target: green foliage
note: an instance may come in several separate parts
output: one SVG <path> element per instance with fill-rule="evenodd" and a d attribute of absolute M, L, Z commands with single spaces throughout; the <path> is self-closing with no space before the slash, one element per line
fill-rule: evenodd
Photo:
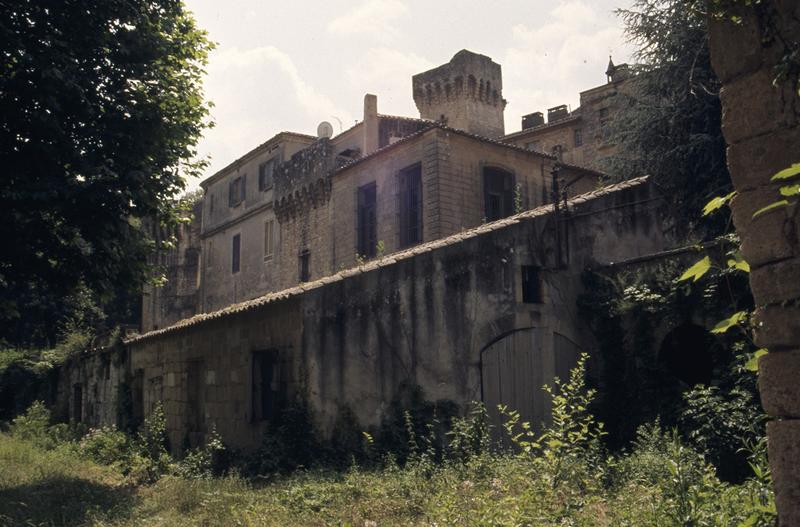
<path fill-rule="evenodd" d="M 491 436 L 491 428 L 486 407 L 481 403 L 474 402 L 470 407 L 466 416 L 453 418 L 450 429 L 446 434 L 448 439 L 447 452 L 448 459 L 464 463 L 489 453 L 492 445 Z"/>
<path fill-rule="evenodd" d="M 90 429 L 86 435 L 81 439 L 79 445 L 82 453 L 97 464 L 107 465 L 118 464 L 124 472 L 128 470 L 134 447 L 129 436 L 112 425 Z"/>
<path fill-rule="evenodd" d="M 705 275 L 711 267 L 711 262 L 709 257 L 705 256 L 686 270 L 678 279 L 680 281 L 684 281 L 690 279 L 695 282 Z"/>
<path fill-rule="evenodd" d="M 260 446 L 247 460 L 245 470 L 247 474 L 260 477 L 270 477 L 276 474 L 286 473 L 302 468 L 310 468 L 316 459 L 321 458 L 321 450 L 317 432 L 314 427 L 312 410 L 305 397 L 298 397 L 280 411 L 275 421 L 268 424 Z"/>
<path fill-rule="evenodd" d="M 138 292 L 147 274 L 151 235 L 141 220 L 148 218 L 167 228 L 178 221 L 173 201 L 186 186 L 186 178 L 199 175 L 206 163 L 195 161 L 196 145 L 208 123 L 209 105 L 204 102 L 201 84 L 208 51 L 213 47 L 180 1 L 154 0 L 110 0 L 91 3 L 78 10 L 71 2 L 11 2 L 0 6 L 0 54 L 5 57 L 0 70 L 0 110 L 5 125 L 0 128 L 0 159 L 5 175 L 0 180 L 0 227 L 7 248 L 0 258 L 0 336 L 15 344 L 47 345 L 55 340 L 56 322 L 70 313 L 61 300 L 86 288 L 102 306 L 125 301 L 131 291 Z"/>
<path fill-rule="evenodd" d="M 204 479 L 222 475 L 228 466 L 229 460 L 227 455 L 229 452 L 217 430 L 213 428 L 203 446 L 188 451 L 182 460 L 177 463 L 175 473 L 179 476 L 188 479 Z"/>
<path fill-rule="evenodd" d="M 723 218 L 703 217 L 699 211 L 715 196 L 728 195 L 732 190 L 725 157 L 725 143 L 721 130 L 721 106 L 718 95 L 721 85 L 712 68 L 708 46 L 708 26 L 701 0 L 636 0 L 631 8 L 617 11 L 625 24 L 626 34 L 637 48 L 635 55 L 637 63 L 632 69 L 634 76 L 618 94 L 620 111 L 613 124 L 613 138 L 618 147 L 617 153 L 608 159 L 605 172 L 624 179 L 650 173 L 680 220 L 674 227 L 685 234 L 704 239 L 721 232 L 725 226 Z"/>

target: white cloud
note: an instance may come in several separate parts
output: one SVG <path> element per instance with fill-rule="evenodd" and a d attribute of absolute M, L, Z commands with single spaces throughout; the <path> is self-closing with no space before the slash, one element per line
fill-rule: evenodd
<path fill-rule="evenodd" d="M 574 110 L 579 102 L 579 92 L 605 82 L 604 73 L 609 54 L 613 54 L 615 62 L 620 63 L 629 60 L 631 49 L 625 42 L 621 23 L 613 14 L 600 11 L 586 1 L 575 0 L 554 6 L 545 19 L 538 22 L 535 28 L 520 23 L 512 29 L 513 43 L 501 61 L 504 73 L 504 97 L 510 101 L 506 111 L 507 132 L 520 128 L 520 116 L 535 111 L 546 112 L 547 108 L 562 104 L 569 104 Z"/>
<path fill-rule="evenodd" d="M 354 90 L 360 90 L 378 95 L 379 113 L 416 116 L 417 112 L 413 102 L 411 83 L 411 78 L 414 74 L 422 72 L 436 66 L 431 61 L 413 53 L 406 53 L 385 47 L 370 48 L 358 62 L 351 64 L 345 71 L 346 78 Z"/>
<path fill-rule="evenodd" d="M 289 55 L 273 46 L 246 49 L 232 47 L 214 52 L 210 58 L 206 83 L 206 94 L 213 103 L 212 116 L 216 123 L 214 128 L 206 132 L 199 148 L 201 155 L 212 155 L 208 175 L 221 168 L 280 131 L 288 130 L 314 134 L 319 121 L 337 116 L 348 122 L 352 120 L 349 112 L 339 107 L 326 95 L 305 79 Z"/>
<path fill-rule="evenodd" d="M 399 35 L 397 28 L 391 23 L 408 12 L 408 7 L 399 0 L 368 0 L 347 13 L 333 19 L 328 25 L 327 30 L 336 35 L 344 36 L 361 34 L 380 38 L 383 41 L 393 39 Z"/>

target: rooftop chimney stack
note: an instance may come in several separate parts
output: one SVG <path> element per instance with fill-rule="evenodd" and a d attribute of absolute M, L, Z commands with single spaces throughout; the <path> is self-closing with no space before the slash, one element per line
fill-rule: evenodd
<path fill-rule="evenodd" d="M 522 117 L 522 130 L 526 130 L 534 127 L 539 126 L 544 124 L 544 116 L 542 112 L 536 112 L 529 114 Z"/>
<path fill-rule="evenodd" d="M 377 96 L 372 94 L 366 94 L 364 98 L 363 123 L 363 134 L 362 151 L 365 156 L 373 152 L 378 149 L 379 141 L 379 126 L 377 104 Z"/>

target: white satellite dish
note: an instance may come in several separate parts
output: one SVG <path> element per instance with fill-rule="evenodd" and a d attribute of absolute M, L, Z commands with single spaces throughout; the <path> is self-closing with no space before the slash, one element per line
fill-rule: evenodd
<path fill-rule="evenodd" d="M 317 136 L 320 138 L 328 138 L 332 137 L 333 133 L 333 129 L 332 124 L 326 121 L 322 121 L 318 126 L 317 131 Z"/>

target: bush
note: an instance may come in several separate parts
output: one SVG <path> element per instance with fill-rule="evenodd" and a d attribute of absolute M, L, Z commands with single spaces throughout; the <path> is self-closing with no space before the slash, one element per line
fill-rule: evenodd
<path fill-rule="evenodd" d="M 90 459 L 97 463 L 105 465 L 119 464 L 124 467 L 123 472 L 128 472 L 130 465 L 130 459 L 133 454 L 133 448 L 129 436 L 123 432 L 118 430 L 114 425 L 91 429 L 80 441 L 80 447 L 83 454 Z"/>
<path fill-rule="evenodd" d="M 217 433 L 216 428 L 212 428 L 209 438 L 203 446 L 188 451 L 183 459 L 176 464 L 175 474 L 187 479 L 205 479 L 222 475 L 229 465 L 228 450 L 222 440 L 221 436 Z"/>

